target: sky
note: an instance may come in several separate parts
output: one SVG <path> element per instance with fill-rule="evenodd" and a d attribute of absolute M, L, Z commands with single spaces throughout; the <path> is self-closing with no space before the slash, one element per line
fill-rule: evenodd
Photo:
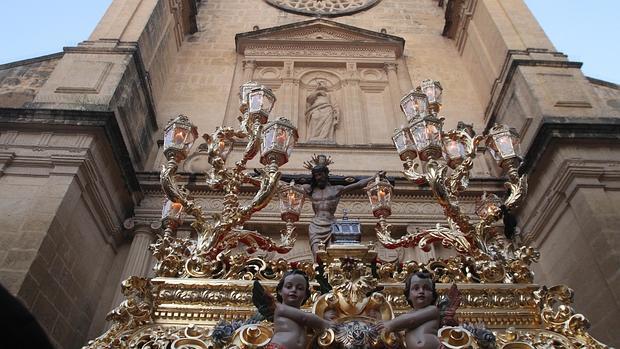
<path fill-rule="evenodd" d="M 620 84 L 620 22 L 616 18 L 620 11 L 620 0 L 525 0 L 558 51 L 568 54 L 570 60 L 584 63 L 582 70 L 587 76 Z M 62 51 L 63 46 L 74 46 L 88 37 L 112 0 L 32 0 L 28 1 L 2 0 L 0 16 L 0 64 L 26 59 Z"/>

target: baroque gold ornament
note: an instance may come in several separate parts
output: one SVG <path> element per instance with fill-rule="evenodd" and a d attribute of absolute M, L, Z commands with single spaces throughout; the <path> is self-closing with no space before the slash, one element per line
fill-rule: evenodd
<path fill-rule="evenodd" d="M 562 285 L 549 288 L 535 284 L 530 266 L 538 261 L 540 254 L 534 247 L 517 245 L 498 230 L 498 221 L 504 218 L 524 200 L 527 190 L 527 177 L 519 173 L 518 134 L 507 126 L 497 125 L 484 135 L 476 136 L 471 126 L 460 123 L 455 130 L 443 132 L 442 118 L 437 115 L 441 106 L 441 84 L 429 79 L 423 87 L 408 94 L 401 103 L 408 122 L 393 139 L 403 162 L 405 178 L 421 185 L 427 185 L 446 216 L 447 224 L 436 224 L 433 228 L 413 230 L 398 238 L 393 238 L 389 221 L 393 184 L 383 174 L 366 187 L 373 212 L 378 221 L 376 226 L 377 240 L 388 249 L 419 247 L 427 251 L 434 242 L 457 252 L 454 256 L 423 261 L 382 261 L 372 243 L 344 239 L 318 244 L 315 260 L 292 263 L 284 258 L 268 258 L 260 252 L 288 252 L 296 241 L 294 224 L 300 217 L 304 193 L 295 189 L 295 183 L 281 185 L 279 167 L 287 161 L 297 133 L 287 121 L 279 120 L 264 126 L 275 101 L 275 95 L 254 82 L 241 86 L 240 129 L 220 128 L 205 137 L 198 150 L 208 154 L 210 166 L 206 174 L 206 184 L 211 190 L 222 193 L 224 206 L 221 212 L 209 215 L 194 201 L 188 189 L 178 185 L 175 178 L 179 163 L 188 156 L 197 131 L 186 116 L 178 116 L 166 128 L 164 153 L 168 160 L 161 172 L 161 184 L 167 200 L 162 213 L 164 232 L 150 247 L 156 260 L 154 279 L 131 277 L 123 282 L 122 291 L 126 299 L 106 317 L 113 324 L 104 334 L 89 342 L 87 348 L 184 349 L 255 349 L 267 347 L 278 330 L 253 304 L 254 280 L 260 280 L 264 298 L 273 297 L 284 274 L 295 267 L 309 276 L 308 302 L 296 311 L 311 312 L 321 319 L 332 321 L 330 327 L 307 334 L 307 342 L 314 341 L 322 348 L 392 348 L 404 345 L 403 334 L 381 332 L 381 323 L 413 311 L 404 285 L 413 273 L 424 272 L 437 297 L 433 306 L 445 308 L 436 337 L 445 348 L 480 348 L 521 349 L 546 348 L 609 348 L 588 334 L 588 320 L 572 308 L 573 290 Z M 484 144 L 504 171 L 506 194 L 502 199 L 493 194 L 483 195 L 476 207 L 477 220 L 465 214 L 458 198 L 468 187 L 470 174 L 480 144 Z M 244 229 L 243 224 L 268 203 L 276 192 L 281 200 L 281 217 L 286 224 L 279 242 L 257 232 Z M 196 238 L 181 238 L 175 233 L 183 224 L 183 215 L 192 215 Z M 248 141 L 241 159 L 231 166 L 225 164 L 237 140 Z M 239 193 L 244 185 L 257 187 L 256 193 L 247 205 L 240 202 Z M 256 174 L 246 172 L 247 162 L 260 153 L 263 166 Z M 305 167 L 331 163 L 331 157 L 316 154 Z M 237 249 L 241 243 L 246 251 Z"/>
<path fill-rule="evenodd" d="M 210 135 L 202 135 L 205 142 L 200 147 L 207 155 L 210 167 L 206 174 L 206 184 L 213 190 L 223 190 L 224 206 L 222 212 L 208 215 L 195 202 L 187 189 L 177 184 L 175 179 L 180 161 L 187 156 L 191 143 L 186 142 L 176 147 L 174 142 L 164 150 L 167 160 L 161 171 L 160 180 L 164 192 L 169 201 L 182 207 L 183 212 L 194 217 L 192 228 L 198 233 L 195 244 L 172 236 L 179 223 L 164 216 L 165 233 L 152 247 L 157 263 L 155 269 L 157 275 L 165 276 L 182 275 L 197 277 L 208 277 L 213 273 L 215 260 L 223 253 L 243 243 L 249 253 L 258 250 L 286 253 L 293 247 L 296 239 L 293 223 L 287 225 L 278 243 L 258 232 L 242 229 L 243 224 L 256 212 L 264 208 L 276 192 L 281 174 L 279 167 L 288 161 L 291 148 L 298 138 L 296 130 L 288 120 L 282 118 L 267 125 L 268 132 L 263 131 L 276 98 L 269 89 L 250 81 L 246 90 L 242 88 L 240 126 L 239 130 L 229 127 L 218 128 Z M 185 135 L 187 129 L 196 130 L 186 116 L 175 118 L 166 128 L 166 139 L 176 139 L 178 134 Z M 248 140 L 242 159 L 230 167 L 226 167 L 226 161 L 235 141 Z M 241 205 L 238 196 L 241 186 L 246 184 L 255 185 L 259 189 L 249 204 Z M 260 149 L 264 169 L 258 170 L 258 177 L 246 172 L 246 163 L 258 154 Z"/>

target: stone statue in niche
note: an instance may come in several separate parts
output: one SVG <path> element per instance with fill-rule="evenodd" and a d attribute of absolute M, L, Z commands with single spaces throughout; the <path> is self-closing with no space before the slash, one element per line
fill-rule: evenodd
<path fill-rule="evenodd" d="M 335 130 L 339 122 L 340 112 L 338 107 L 331 101 L 331 97 L 328 92 L 328 88 L 323 81 L 319 81 L 314 91 L 309 94 L 306 100 L 307 104 L 307 108 L 305 114 L 307 126 L 307 142 L 331 143 L 335 143 Z"/>

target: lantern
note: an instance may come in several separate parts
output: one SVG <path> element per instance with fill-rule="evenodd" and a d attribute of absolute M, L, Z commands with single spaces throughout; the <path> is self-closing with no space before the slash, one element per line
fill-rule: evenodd
<path fill-rule="evenodd" d="M 475 210 L 476 214 L 483 220 L 487 220 L 490 217 L 497 217 L 500 215 L 502 202 L 495 194 L 491 194 L 487 195 L 485 191 L 480 201 L 477 204 Z"/>
<path fill-rule="evenodd" d="M 245 83 L 240 86 L 239 96 L 240 102 L 240 110 L 243 114 L 247 111 L 248 107 L 248 95 L 251 90 L 259 87 L 261 86 L 257 83 L 253 81 L 250 81 Z"/>
<path fill-rule="evenodd" d="M 486 141 L 486 145 L 489 149 L 494 159 L 499 162 L 500 166 L 507 160 L 519 158 L 519 136 L 515 129 L 499 124 L 495 124 L 490 131 Z"/>
<path fill-rule="evenodd" d="M 294 181 L 291 181 L 289 185 L 282 186 L 279 191 L 280 206 L 281 216 L 282 220 L 286 222 L 297 222 L 299 218 L 303 205 L 305 197 L 305 193 L 300 187 L 296 186 Z"/>
<path fill-rule="evenodd" d="M 183 206 L 181 203 L 173 202 L 167 199 L 166 200 L 163 206 L 162 213 L 162 220 L 167 220 L 178 224 L 182 223 Z"/>
<path fill-rule="evenodd" d="M 427 115 L 410 126 L 411 133 L 419 156 L 421 160 L 426 161 L 430 159 L 439 159 L 442 155 L 442 128 L 443 120 Z"/>
<path fill-rule="evenodd" d="M 405 161 L 409 159 L 412 160 L 416 158 L 416 149 L 410 129 L 408 127 L 402 126 L 400 130 L 396 128 L 392 139 L 401 160 Z"/>
<path fill-rule="evenodd" d="M 421 90 L 426 96 L 428 101 L 429 109 L 435 113 L 439 112 L 441 104 L 441 99 L 443 90 L 439 81 L 437 81 L 428 79 L 421 82 Z"/>
<path fill-rule="evenodd" d="M 382 179 L 377 176 L 374 182 L 370 182 L 365 189 L 369 198 L 374 216 L 378 218 L 382 217 L 385 218 L 391 215 L 391 196 L 393 187 L 387 179 Z"/>
<path fill-rule="evenodd" d="M 428 104 L 427 96 L 419 90 L 413 90 L 402 98 L 400 102 L 401 109 L 405 115 L 408 122 L 412 122 L 413 120 L 418 118 L 423 117 L 427 114 Z"/>
<path fill-rule="evenodd" d="M 184 115 L 179 115 L 168 123 L 164 131 L 164 154 L 173 154 L 173 156 L 176 161 L 180 161 L 186 158 L 193 143 L 196 139 L 198 135 L 196 127 L 190 122 L 188 117 Z"/>
<path fill-rule="evenodd" d="M 257 120 L 259 123 L 263 124 L 267 123 L 268 119 L 270 113 L 276 100 L 276 98 L 271 89 L 263 86 L 258 86 L 260 87 L 255 87 L 250 90 L 247 95 L 248 112 L 253 120 Z"/>
<path fill-rule="evenodd" d="M 293 146 L 298 141 L 298 132 L 291 122 L 287 118 L 280 118 L 271 122 L 265 126 L 262 136 L 263 137 L 261 147 L 261 157 L 260 161 L 264 166 L 274 162 L 279 166 L 281 166 L 288 162 Z"/>
<path fill-rule="evenodd" d="M 444 156 L 446 160 L 449 167 L 453 169 L 457 167 L 464 159 L 466 155 L 465 150 L 465 146 L 459 138 L 455 137 L 448 136 L 443 139 Z"/>

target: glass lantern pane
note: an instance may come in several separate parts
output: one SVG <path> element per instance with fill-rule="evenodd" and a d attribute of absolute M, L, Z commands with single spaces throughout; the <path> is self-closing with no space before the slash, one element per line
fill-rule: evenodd
<path fill-rule="evenodd" d="M 401 103 L 401 107 L 406 116 L 407 120 L 412 120 L 415 116 L 414 104 L 413 99 L 409 98 L 407 99 Z"/>
<path fill-rule="evenodd" d="M 282 127 L 277 127 L 275 130 L 275 148 L 279 150 L 284 151 L 288 146 L 289 139 L 289 135 L 286 129 Z"/>
<path fill-rule="evenodd" d="M 369 198 L 371 202 L 371 206 L 374 208 L 378 203 L 378 197 L 377 188 L 372 188 L 369 192 Z"/>
<path fill-rule="evenodd" d="M 255 84 L 242 84 L 240 90 L 240 96 L 241 102 L 243 102 L 247 101 L 248 95 L 248 94 L 253 88 L 257 88 Z"/>
<path fill-rule="evenodd" d="M 252 112 L 257 112 L 261 110 L 261 106 L 263 101 L 263 97 L 261 92 L 254 92 L 249 95 L 250 102 L 249 111 Z"/>
<path fill-rule="evenodd" d="M 386 205 L 387 201 L 388 203 L 390 199 L 390 193 L 388 189 L 389 188 L 381 187 L 378 191 L 378 200 L 380 205 Z"/>
<path fill-rule="evenodd" d="M 441 138 L 440 133 L 437 126 L 436 125 L 432 123 L 428 123 L 425 129 L 426 135 L 427 141 L 428 139 L 429 144 L 441 146 Z"/>
<path fill-rule="evenodd" d="M 399 153 L 405 150 L 406 148 L 406 141 L 405 132 L 398 132 L 392 137 L 394 145 Z"/>
<path fill-rule="evenodd" d="M 429 102 L 432 103 L 436 102 L 436 99 L 435 90 L 433 86 L 428 86 L 424 89 L 424 93 L 425 93 L 427 97 Z"/>
<path fill-rule="evenodd" d="M 173 143 L 178 146 L 180 146 L 184 144 L 189 133 L 187 129 L 179 127 L 175 127 L 174 130 Z"/>
<path fill-rule="evenodd" d="M 164 137 L 164 150 L 171 146 L 173 141 L 173 134 L 174 136 L 173 128 L 168 128 L 170 129 L 167 129 L 165 134 Z"/>
<path fill-rule="evenodd" d="M 511 138 L 509 134 L 505 133 L 506 134 L 502 134 L 495 138 L 495 140 L 496 144 L 501 156 L 504 158 L 508 157 L 513 156 L 515 155 L 513 146 Z"/>
<path fill-rule="evenodd" d="M 296 141 L 293 134 L 293 130 L 287 129 L 288 139 L 288 143 L 286 148 L 287 156 L 290 157 Z"/>
<path fill-rule="evenodd" d="M 426 135 L 426 128 L 423 124 L 419 123 L 418 123 L 411 128 L 413 139 L 417 149 L 419 151 L 425 148 L 429 145 Z"/>
<path fill-rule="evenodd" d="M 273 105 L 273 101 L 274 103 L 273 97 L 268 94 L 264 94 L 263 96 L 263 100 L 262 111 L 268 114 L 271 112 Z"/>
<path fill-rule="evenodd" d="M 513 151 L 515 155 L 519 155 L 521 153 L 520 150 L 520 141 L 518 137 L 517 136 L 513 136 L 512 139 Z"/>
<path fill-rule="evenodd" d="M 274 143 L 274 139 L 275 129 L 273 128 L 269 128 L 264 134 L 264 136 L 262 144 L 262 150 L 263 156 L 268 150 L 272 149 Z"/>
<path fill-rule="evenodd" d="M 457 158 L 459 154 L 458 148 L 457 141 L 451 139 L 444 141 L 444 150 L 448 158 Z"/>
<path fill-rule="evenodd" d="M 423 116 L 426 115 L 426 111 L 428 107 L 427 99 L 424 97 L 415 97 L 413 103 L 413 108 L 415 112 L 416 116 L 417 115 Z"/>

